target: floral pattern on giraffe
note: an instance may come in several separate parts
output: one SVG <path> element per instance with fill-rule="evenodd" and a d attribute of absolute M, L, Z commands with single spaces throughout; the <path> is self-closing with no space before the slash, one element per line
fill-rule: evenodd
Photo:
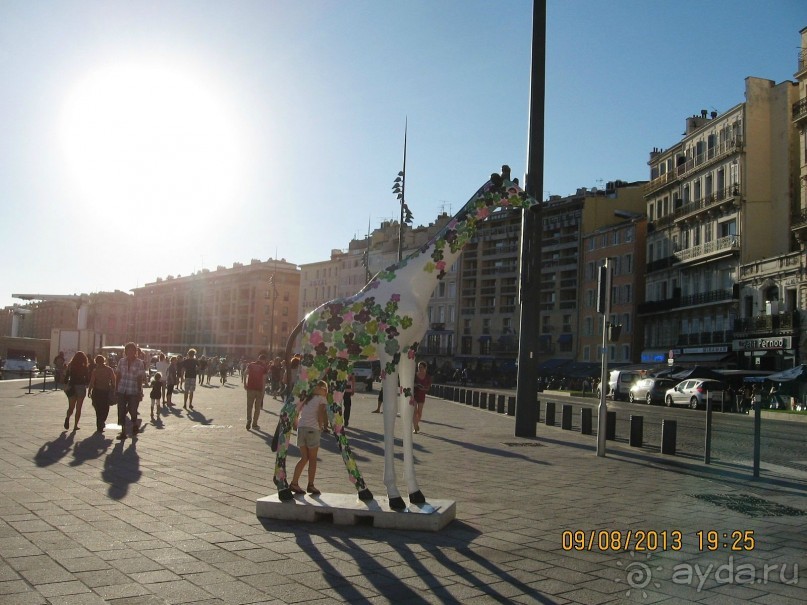
<path fill-rule="evenodd" d="M 403 423 L 404 465 L 410 502 L 421 503 L 426 501 L 416 482 L 412 450 L 412 398 L 416 352 L 428 325 L 426 311 L 429 296 L 476 232 L 477 223 L 488 218 L 493 210 L 504 207 L 526 208 L 537 202 L 510 180 L 508 168 L 505 177 L 495 174 L 432 240 L 398 263 L 380 272 L 358 293 L 352 297 L 328 302 L 311 312 L 300 325 L 302 359 L 299 376 L 281 411 L 274 479 L 281 500 L 289 500 L 293 497 L 289 489 L 285 465 L 290 434 L 301 405 L 318 381 L 324 379 L 332 385 L 326 408 L 345 466 L 361 500 L 373 499 L 358 468 L 343 426 L 342 411 L 343 392 L 353 362 L 359 360 L 379 360 L 382 365 L 382 380 L 384 396 L 385 484 L 392 508 L 399 509 L 405 507 L 394 481 L 393 433 L 397 403 Z M 296 329 L 287 346 L 287 358 L 296 337 Z"/>

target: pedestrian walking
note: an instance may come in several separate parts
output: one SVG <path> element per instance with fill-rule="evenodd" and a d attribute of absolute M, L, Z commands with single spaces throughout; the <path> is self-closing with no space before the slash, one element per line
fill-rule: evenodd
<path fill-rule="evenodd" d="M 415 408 L 413 418 L 413 433 L 420 433 L 420 422 L 422 418 L 423 410 L 425 403 L 425 398 L 431 387 L 432 381 L 431 377 L 428 373 L 428 368 L 426 363 L 422 361 L 418 364 L 417 371 L 414 382 L 414 393 L 413 395 Z"/>
<path fill-rule="evenodd" d="M 344 420 L 344 424 L 345 428 L 349 427 L 352 404 L 352 396 L 355 392 L 356 385 L 355 376 L 352 371 L 347 378 L 345 389 L 343 396 Z"/>
<path fill-rule="evenodd" d="M 196 350 L 192 348 L 188 350 L 187 357 L 182 363 L 182 370 L 184 377 L 183 391 L 184 395 L 183 404 L 183 408 L 193 410 L 193 398 L 196 386 L 198 367 L 198 361 L 196 358 Z"/>
<path fill-rule="evenodd" d="M 247 365 L 245 370 L 242 374 L 242 381 L 246 391 L 247 403 L 246 430 L 260 429 L 258 422 L 263 403 L 266 383 L 266 378 L 269 371 L 266 360 L 268 355 L 260 353 L 257 360 Z"/>
<path fill-rule="evenodd" d="M 162 384 L 161 400 L 163 405 L 167 404 L 166 395 L 167 389 L 168 369 L 170 362 L 164 353 L 159 353 L 158 360 L 155 365 L 156 372 L 160 373 L 163 379 Z"/>
<path fill-rule="evenodd" d="M 104 431 L 110 408 L 110 406 L 113 402 L 116 383 L 115 372 L 106 363 L 106 358 L 100 354 L 95 357 L 95 367 L 91 373 L 90 380 L 88 387 L 88 394 L 92 402 L 96 415 L 96 428 L 99 433 Z"/>
<path fill-rule="evenodd" d="M 150 412 L 151 420 L 155 422 L 155 408 L 156 406 L 157 415 L 159 415 L 161 403 L 161 398 L 164 386 L 164 382 L 161 372 L 156 372 L 151 382 L 151 390 L 150 395 L 151 403 Z"/>
<path fill-rule="evenodd" d="M 146 377 L 146 372 L 143 361 L 136 356 L 137 348 L 133 342 L 128 342 L 124 348 L 124 358 L 119 361 L 116 371 L 118 410 L 118 422 L 121 428 L 121 432 L 116 438 L 120 440 L 126 439 L 126 420 L 128 415 L 133 423 L 131 432 L 134 439 L 141 430 L 138 415 L 139 404 L 143 397 L 143 387 Z"/>
<path fill-rule="evenodd" d="M 65 430 L 69 429 L 70 418 L 75 410 L 75 415 L 73 431 L 79 430 L 79 422 L 81 415 L 82 405 L 87 393 L 87 388 L 90 378 L 89 364 L 86 354 L 81 351 L 77 351 L 73 356 L 66 368 L 65 374 L 66 392 L 68 400 L 68 408 L 64 423 Z"/>

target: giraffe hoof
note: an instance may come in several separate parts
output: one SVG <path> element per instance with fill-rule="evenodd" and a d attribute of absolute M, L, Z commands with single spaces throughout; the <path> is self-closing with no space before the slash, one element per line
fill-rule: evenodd
<path fill-rule="evenodd" d="M 390 498 L 389 501 L 389 505 L 392 510 L 404 510 L 406 507 L 404 500 L 399 496 L 398 497 Z"/>
<path fill-rule="evenodd" d="M 424 504 L 426 501 L 424 494 L 419 490 L 415 492 L 410 494 L 409 495 L 409 500 L 411 504 Z"/>
<path fill-rule="evenodd" d="M 290 488 L 287 488 L 279 490 L 278 495 L 280 501 L 288 501 L 293 500 L 293 494 Z"/>
<path fill-rule="evenodd" d="M 365 488 L 358 493 L 358 496 L 359 500 L 364 501 L 371 501 L 374 499 L 373 495 L 370 490 Z"/>

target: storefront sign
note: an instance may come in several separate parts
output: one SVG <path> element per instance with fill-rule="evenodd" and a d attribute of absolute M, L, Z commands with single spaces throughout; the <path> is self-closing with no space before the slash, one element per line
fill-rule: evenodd
<path fill-rule="evenodd" d="M 738 351 L 765 350 L 769 350 L 788 349 L 792 348 L 792 336 L 781 336 L 777 337 L 744 339 L 733 341 L 733 350 Z"/>

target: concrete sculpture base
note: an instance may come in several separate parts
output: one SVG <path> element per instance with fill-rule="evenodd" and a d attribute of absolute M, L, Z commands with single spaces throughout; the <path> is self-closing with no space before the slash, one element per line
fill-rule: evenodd
<path fill-rule="evenodd" d="M 456 505 L 454 501 L 446 500 L 429 500 L 425 504 L 415 505 L 411 504 L 403 511 L 391 510 L 388 497 L 380 497 L 368 502 L 361 502 L 355 495 L 324 493 L 318 496 L 298 495 L 292 501 L 281 502 L 276 494 L 258 499 L 256 503 L 256 516 L 262 518 L 311 522 L 320 521 L 329 521 L 341 525 L 365 525 L 381 528 L 428 531 L 439 531 L 456 517 Z"/>

